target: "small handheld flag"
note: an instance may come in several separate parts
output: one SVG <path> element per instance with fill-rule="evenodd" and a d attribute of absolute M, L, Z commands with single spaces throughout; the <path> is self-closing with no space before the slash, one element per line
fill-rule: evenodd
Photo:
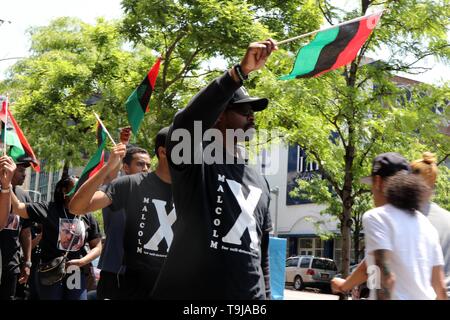
<path fill-rule="evenodd" d="M 115 147 L 116 145 L 116 144 L 114 140 L 111 136 L 110 134 L 104 125 L 100 118 L 97 114 L 97 113 L 94 112 L 94 116 L 95 116 L 99 124 L 102 128 L 102 129 L 109 138 L 113 144 Z M 97 136 L 98 138 L 98 133 Z"/>
<path fill-rule="evenodd" d="M 4 150 L 8 150 L 9 155 L 13 158 L 14 161 L 17 161 L 19 157 L 25 156 L 31 159 L 30 163 L 33 168 L 36 172 L 40 172 L 40 167 L 39 162 L 36 157 L 33 150 L 27 140 L 20 127 L 13 116 L 8 105 L 9 102 L 7 98 L 2 104 L 2 107 L 0 111 L 0 118 L 3 123 L 2 138 L 4 146 Z M 9 150 L 5 147 L 9 144 Z"/>
<path fill-rule="evenodd" d="M 311 34 L 318 33 L 310 43 L 299 50 L 296 57 L 293 68 L 289 75 L 281 76 L 279 80 L 286 80 L 298 78 L 303 78 L 316 77 L 322 74 L 348 64 L 356 58 L 357 53 L 370 35 L 377 24 L 383 12 L 381 11 L 376 13 L 354 19 L 335 26 L 309 33 L 305 35 L 278 42 L 279 45 Z"/>
<path fill-rule="evenodd" d="M 128 116 L 128 120 L 132 128 L 133 133 L 137 135 L 138 130 L 146 112 L 148 112 L 149 108 L 149 104 L 150 98 L 155 87 L 156 79 L 158 75 L 161 61 L 161 58 L 158 58 L 155 63 L 150 70 L 145 78 L 141 83 L 132 93 L 128 98 L 126 102 L 126 107 Z"/>
<path fill-rule="evenodd" d="M 106 142 L 107 132 L 104 127 L 99 120 L 97 123 L 97 140 L 98 148 L 84 169 L 79 179 L 76 184 L 72 189 L 67 195 L 70 196 L 76 193 L 76 192 L 88 179 L 94 175 L 103 167 L 104 163 L 104 150 L 106 146 Z"/>

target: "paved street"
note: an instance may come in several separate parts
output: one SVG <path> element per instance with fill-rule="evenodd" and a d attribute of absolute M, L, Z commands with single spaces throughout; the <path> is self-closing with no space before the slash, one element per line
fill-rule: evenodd
<path fill-rule="evenodd" d="M 292 289 L 286 288 L 284 291 L 284 300 L 338 300 L 339 298 L 337 295 L 327 294 L 318 293 L 311 290 L 312 291 L 306 290 L 308 291 L 297 291 Z"/>

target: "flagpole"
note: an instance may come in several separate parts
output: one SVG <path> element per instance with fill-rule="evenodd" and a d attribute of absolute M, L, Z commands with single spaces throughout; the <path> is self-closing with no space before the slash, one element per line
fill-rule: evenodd
<path fill-rule="evenodd" d="M 345 21 L 336 25 L 329 26 L 329 27 L 317 30 L 298 36 L 283 40 L 276 43 L 278 45 L 279 45 L 291 42 L 320 32 L 335 28 L 343 25 L 361 20 L 371 16 L 381 14 L 388 9 L 383 9 L 383 10 L 356 18 L 348 21 Z"/>
<path fill-rule="evenodd" d="M 4 109 L 5 115 L 4 133 L 3 150 L 3 154 L 4 156 L 7 155 L 7 151 L 6 140 L 7 132 L 8 114 L 9 99 L 9 95 L 7 92 L 6 96 L 5 111 Z"/>
<path fill-rule="evenodd" d="M 116 145 L 116 143 L 115 142 L 106 128 L 100 118 L 96 113 L 95 111 L 94 114 L 97 120 L 105 131 L 109 138 L 113 144 L 115 147 Z"/>

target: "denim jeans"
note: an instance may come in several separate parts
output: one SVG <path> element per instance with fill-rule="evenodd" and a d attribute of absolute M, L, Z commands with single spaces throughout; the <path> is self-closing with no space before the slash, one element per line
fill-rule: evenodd
<path fill-rule="evenodd" d="M 87 281 L 87 277 L 84 273 L 80 273 L 80 286 L 75 286 L 75 289 L 71 283 L 71 275 L 65 277 L 60 281 L 54 284 L 49 286 L 43 285 L 39 282 L 39 294 L 41 300 L 87 300 L 87 290 L 86 285 Z M 39 279 L 39 272 L 37 272 L 38 281 Z"/>

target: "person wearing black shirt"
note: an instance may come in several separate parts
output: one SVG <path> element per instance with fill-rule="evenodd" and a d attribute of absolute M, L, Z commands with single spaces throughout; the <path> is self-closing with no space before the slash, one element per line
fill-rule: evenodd
<path fill-rule="evenodd" d="M 126 267 L 124 264 L 124 239 L 126 227 L 126 212 L 120 205 L 118 210 L 114 210 L 112 205 L 102 209 L 106 239 L 104 243 L 104 247 L 99 261 L 98 268 L 101 269 L 99 281 L 97 287 L 97 299 L 102 300 L 106 299 L 115 300 L 120 299 L 123 295 L 123 289 L 125 285 L 126 278 L 124 278 Z M 122 172 L 126 175 L 130 175 L 149 171 L 150 157 L 146 150 L 135 146 L 131 146 L 127 144 L 127 151 L 123 161 L 123 165 Z M 108 183 L 100 188 L 104 193 L 108 187 Z"/>
<path fill-rule="evenodd" d="M 0 186 L 2 191 L 4 192 L 0 192 L 0 230 L 1 230 L 6 226 L 10 210 L 10 200 L 9 187 L 10 186 L 1 184 Z M 12 165 L 8 162 L 8 158 L 6 156 L 2 156 L 1 158 L 0 156 L 0 176 L 4 176 L 9 173 L 9 171 L 2 168 L 5 166 L 10 166 Z M 1 275 L 1 262 L 0 264 L 0 277 Z M 11 168 L 8 169 L 11 170 Z"/>
<path fill-rule="evenodd" d="M 272 228 L 269 211 L 270 192 L 266 180 L 240 158 L 239 149 L 236 143 L 241 141 L 227 141 L 226 129 L 241 130 L 254 129 L 254 112 L 262 110 L 267 107 L 268 99 L 251 98 L 241 86 L 249 73 L 262 67 L 273 50 L 277 49 L 275 43 L 270 40 L 250 44 L 241 63 L 215 80 L 197 94 L 189 103 L 187 107 L 176 114 L 166 145 L 172 182 L 174 202 L 179 218 L 171 249 L 155 286 L 154 298 L 162 299 L 270 299 L 268 248 L 269 233 Z M 205 158 L 206 150 L 209 146 L 205 131 L 213 127 L 222 141 L 220 150 L 216 150 L 216 154 L 223 154 L 214 161 L 209 161 Z M 186 141 L 178 142 L 186 131 L 190 133 L 190 149 L 179 149 Z M 197 132 L 202 134 L 203 139 L 199 141 L 195 140 Z M 225 163 L 223 157 L 227 158 Z"/>
<path fill-rule="evenodd" d="M 124 208 L 126 218 L 123 244 L 124 254 L 124 263 L 126 270 L 116 299 L 142 299 L 151 298 L 151 292 L 172 241 L 175 225 L 176 215 L 172 200 L 171 181 L 165 151 L 165 144 L 168 128 L 163 128 L 157 135 L 155 141 L 155 153 L 158 158 L 158 164 L 155 172 L 148 172 L 150 164 L 150 159 L 142 159 L 135 163 L 141 166 L 140 173 L 124 176 L 114 180 L 110 184 L 101 187 L 104 180 L 108 175 L 121 161 L 125 154 L 125 145 L 119 144 L 113 148 L 107 164 L 94 176 L 84 183 L 74 196 L 70 204 L 70 210 L 76 214 L 83 214 L 89 211 L 101 209 L 109 206 L 113 212 Z"/>
<path fill-rule="evenodd" d="M 0 232 L 7 224 L 8 218 L 10 211 L 11 206 L 10 197 L 10 185 L 7 183 L 2 183 L 11 179 L 15 169 L 15 165 L 10 161 L 9 157 L 3 155 L 0 159 L 0 179 L 1 183 L 0 198 Z M 2 276 L 2 256 L 1 245 L 0 248 L 0 286 L 2 282 L 1 280 Z M 8 179 L 8 174 L 10 176 Z"/>
<path fill-rule="evenodd" d="M 68 257 L 67 267 L 76 266 L 62 280 L 52 285 L 45 285 L 41 283 L 39 288 L 40 298 L 44 300 L 86 300 L 87 296 L 86 284 L 88 268 L 83 268 L 100 255 L 101 251 L 101 236 L 98 224 L 91 214 L 78 218 L 67 209 L 71 197 L 66 195 L 74 186 L 77 181 L 77 177 L 64 177 L 55 185 L 54 202 L 47 202 L 25 203 L 19 201 L 15 195 L 11 193 L 11 202 L 14 213 L 22 217 L 42 224 L 42 239 L 40 243 L 41 251 L 41 262 L 45 263 L 62 256 L 68 251 Z M 64 234 L 69 234 L 73 237 L 73 245 L 67 250 L 60 246 Z M 0 177 L 2 185 L 9 185 L 11 181 L 9 175 Z M 87 243 L 91 250 L 87 252 L 86 245 Z M 9 170 L 4 164 L 3 169 Z"/>
<path fill-rule="evenodd" d="M 103 244 L 103 249 L 98 264 L 97 268 L 101 270 L 99 279 L 96 290 L 96 299 L 101 300 L 107 299 L 115 300 L 121 297 L 121 288 L 124 282 L 123 276 L 126 268 L 123 263 L 124 250 L 123 246 L 126 220 L 125 212 L 123 208 L 115 211 L 109 206 L 102 209 L 105 235 L 106 238 Z M 110 173 L 108 177 L 103 183 L 106 184 L 117 178 L 117 175 L 121 173 L 127 175 L 139 173 L 148 169 L 148 164 L 150 161 L 150 156 L 146 150 L 130 144 L 129 141 L 131 137 L 131 128 L 127 127 L 120 129 L 120 142 L 126 145 L 127 152 L 123 160 L 123 166 L 121 171 L 119 166 L 116 171 Z"/>
<path fill-rule="evenodd" d="M 0 287 L 0 299 L 4 300 L 23 299 L 23 286 L 27 283 L 31 267 L 31 242 L 30 221 L 22 218 L 10 212 L 8 225 L 0 232 L 0 246 L 2 249 L 2 260 L 4 264 L 3 268 L 4 270 L 2 284 Z M 26 168 L 30 167 L 31 158 L 23 156 L 16 160 L 16 169 L 11 181 L 13 193 L 23 202 L 31 202 L 31 198 L 20 186 L 24 181 Z M 23 261 L 21 261 L 21 248 L 23 253 Z"/>

